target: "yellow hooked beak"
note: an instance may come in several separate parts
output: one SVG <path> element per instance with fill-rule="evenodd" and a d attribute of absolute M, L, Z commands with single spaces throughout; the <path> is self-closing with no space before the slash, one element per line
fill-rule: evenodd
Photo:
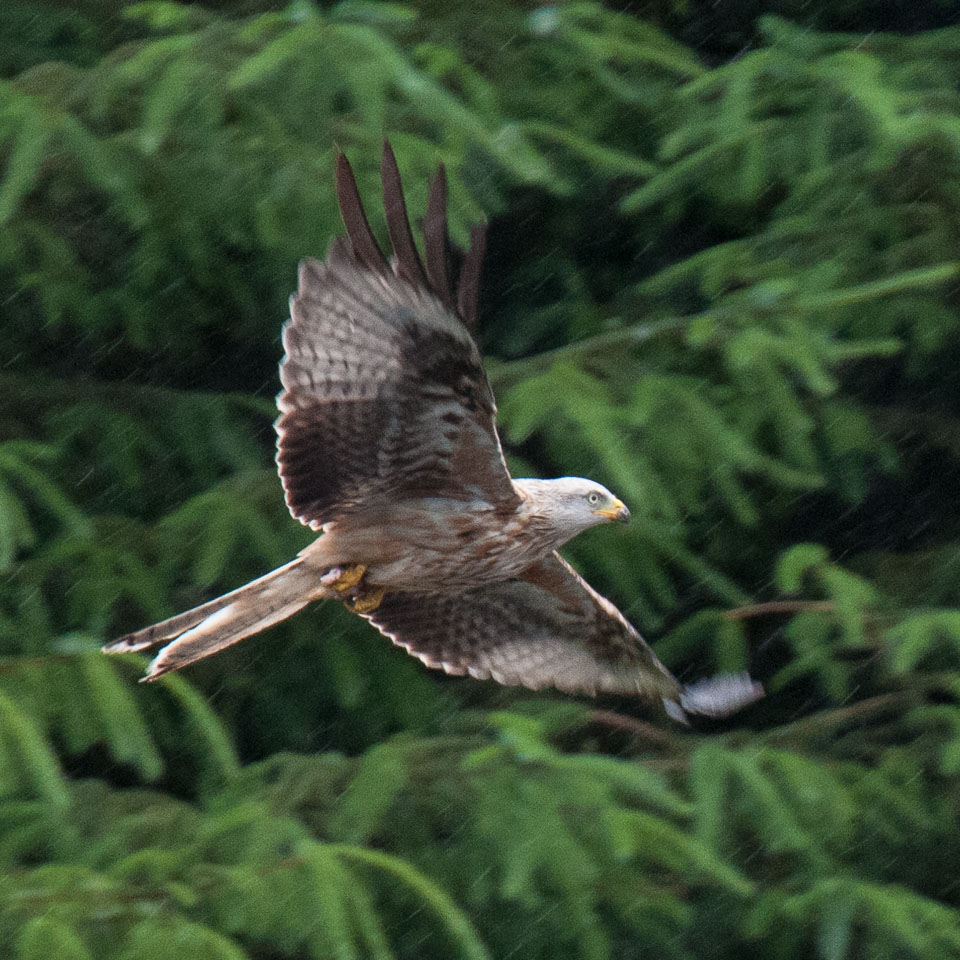
<path fill-rule="evenodd" d="M 602 516 L 611 521 L 628 522 L 630 518 L 630 511 L 620 499 L 615 499 L 610 505 L 594 511 L 598 515 Z"/>

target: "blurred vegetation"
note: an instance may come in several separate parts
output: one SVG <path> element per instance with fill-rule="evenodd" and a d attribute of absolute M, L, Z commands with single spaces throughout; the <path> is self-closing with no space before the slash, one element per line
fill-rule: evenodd
<path fill-rule="evenodd" d="M 0 385 L 0 941 L 17 960 L 396 958 L 936 958 L 960 955 L 960 407 L 955 360 L 960 354 L 960 33 L 957 4 L 756 2 L 737 6 L 650 0 L 622 12 L 592 3 L 410 3 L 48 3 L 7 0 L 0 29 L 0 284 L 4 348 Z M 629 700 L 579 701 L 432 675 L 338 607 L 321 608 L 147 689 L 135 684 L 144 661 L 101 658 L 100 643 L 241 583 L 287 559 L 310 539 L 286 514 L 271 461 L 279 333 L 299 257 L 322 254 L 339 227 L 331 178 L 334 145 L 348 150 L 379 231 L 377 168 L 382 137 L 393 140 L 414 212 L 423 209 L 427 174 L 447 163 L 455 237 L 486 214 L 492 222 L 481 331 L 513 467 L 522 473 L 591 475 L 617 490 L 636 518 L 627 532 L 594 531 L 569 555 L 650 637 L 681 677 L 750 667 L 770 696 L 727 724 L 681 731 Z"/>

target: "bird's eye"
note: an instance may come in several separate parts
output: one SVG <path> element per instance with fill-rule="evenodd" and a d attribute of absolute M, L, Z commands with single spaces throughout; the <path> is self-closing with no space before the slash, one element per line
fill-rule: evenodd
<path fill-rule="evenodd" d="M 599 503 L 601 499 L 599 494 L 595 492 L 590 492 L 587 496 L 588 503 L 592 505 Z"/>

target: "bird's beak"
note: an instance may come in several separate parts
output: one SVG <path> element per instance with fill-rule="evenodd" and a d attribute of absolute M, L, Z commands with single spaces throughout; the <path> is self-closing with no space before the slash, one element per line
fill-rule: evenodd
<path fill-rule="evenodd" d="M 621 500 L 615 499 L 611 505 L 595 511 L 595 513 L 609 520 L 627 523 L 630 518 L 630 511 Z"/>

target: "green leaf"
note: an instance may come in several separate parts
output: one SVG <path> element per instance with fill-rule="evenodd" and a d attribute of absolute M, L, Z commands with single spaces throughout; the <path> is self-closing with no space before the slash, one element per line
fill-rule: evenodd
<path fill-rule="evenodd" d="M 48 960 L 51 956 L 64 960 L 94 960 L 94 956 L 74 929 L 66 923 L 53 917 L 39 916 L 30 919 L 21 928 L 16 941 L 16 960 Z"/>
<path fill-rule="evenodd" d="M 796 593 L 802 589 L 804 578 L 811 570 L 828 562 L 828 554 L 825 548 L 818 544 L 801 544 L 792 548 L 780 558 L 777 566 L 776 575 L 777 586 L 786 593 Z"/>
<path fill-rule="evenodd" d="M 0 692 L 0 736 L 4 737 L 11 752 L 16 755 L 21 777 L 29 784 L 29 790 L 57 809 L 65 809 L 69 804 L 69 794 L 66 782 L 54 753 L 35 721 L 7 694 Z"/>
<path fill-rule="evenodd" d="M 489 960 L 489 955 L 467 917 L 444 891 L 427 877 L 402 860 L 379 851 L 370 850 L 359 847 L 336 844 L 327 846 L 328 851 L 341 858 L 364 864 L 384 873 L 411 889 L 444 924 L 457 945 L 462 956 L 472 960 Z"/>
<path fill-rule="evenodd" d="M 15 214 L 20 203 L 34 187 L 41 174 L 44 155 L 53 134 L 45 109 L 40 103 L 26 97 L 15 102 L 14 108 L 18 128 L 15 134 L 13 148 L 7 160 L 4 178 L 0 186 L 0 226 L 5 225 Z"/>
<path fill-rule="evenodd" d="M 105 731 L 110 750 L 117 760 L 135 766 L 146 781 L 156 781 L 164 772 L 164 763 L 143 720 L 141 710 L 127 687 L 118 675 L 114 664 L 97 651 L 81 656 L 79 663 Z"/>
<path fill-rule="evenodd" d="M 398 744 L 389 742 L 377 745 L 366 751 L 360 759 L 356 773 L 341 797 L 337 809 L 331 818 L 329 827 L 331 835 L 352 843 L 368 842 L 376 833 L 407 783 L 407 773 L 402 751 Z"/>
<path fill-rule="evenodd" d="M 184 678 L 177 674 L 167 674 L 158 681 L 179 704 L 191 725 L 193 734 L 199 738 L 204 747 L 203 756 L 212 781 L 218 785 L 230 782 L 238 776 L 240 768 L 239 760 L 232 744 L 229 732 L 207 702 Z M 146 669 L 147 659 L 137 657 L 140 670 Z"/>

